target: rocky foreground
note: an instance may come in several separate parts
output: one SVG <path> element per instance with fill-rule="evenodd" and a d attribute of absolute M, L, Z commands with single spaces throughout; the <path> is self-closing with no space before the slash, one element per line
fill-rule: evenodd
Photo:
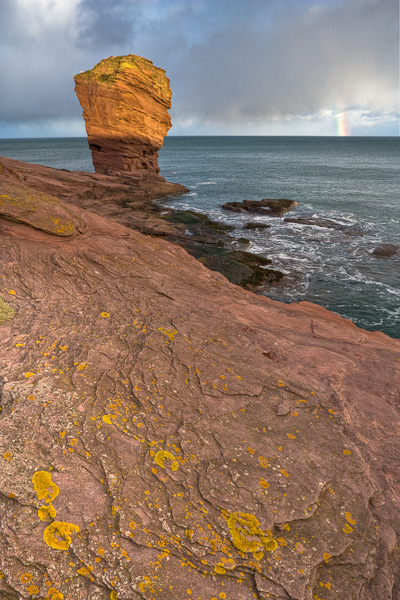
<path fill-rule="evenodd" d="M 0 600 L 38 599 L 57 600 L 265 600 L 398 599 L 400 595 L 400 398 L 400 342 L 382 334 L 364 331 L 329 311 L 308 303 L 284 305 L 241 289 L 205 267 L 179 247 L 133 230 L 134 207 L 126 206 L 127 192 L 122 181 L 101 175 L 58 172 L 2 159 L 0 200 L 1 266 L 0 333 L 1 416 L 0 420 Z M 73 193 L 98 207 L 103 203 L 103 216 L 77 207 Z M 137 200 L 149 204 L 150 189 L 138 175 Z M 121 206 L 104 203 L 107 194 L 120 200 Z M 110 219 L 114 210 L 129 227 Z"/>

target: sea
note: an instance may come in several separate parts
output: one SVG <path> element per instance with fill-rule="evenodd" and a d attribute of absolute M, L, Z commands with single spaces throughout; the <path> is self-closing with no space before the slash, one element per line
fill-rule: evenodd
<path fill-rule="evenodd" d="M 400 249 L 393 256 L 378 258 L 372 252 L 381 244 L 400 245 L 400 137 L 394 137 L 184 137 L 172 136 L 166 138 L 159 159 L 161 173 L 167 180 L 182 183 L 190 190 L 187 194 L 163 201 L 164 205 L 174 209 L 195 211 L 206 214 L 212 219 L 232 226 L 232 245 L 239 238 L 248 238 L 249 244 L 245 250 L 272 259 L 272 267 L 286 273 L 282 283 L 265 291 L 268 297 L 287 303 L 306 301 L 314 302 L 371 331 L 381 331 L 395 338 L 400 338 Z M 67 170 L 94 171 L 86 138 L 0 140 L 0 155 Z M 285 217 L 313 218 L 315 224 L 290 223 L 281 218 L 255 214 L 236 213 L 222 209 L 224 202 L 260 199 L 289 198 L 298 203 Z M 266 229 L 244 229 L 248 221 L 271 225 Z M 330 222 L 330 227 L 321 226 L 324 220 Z"/>

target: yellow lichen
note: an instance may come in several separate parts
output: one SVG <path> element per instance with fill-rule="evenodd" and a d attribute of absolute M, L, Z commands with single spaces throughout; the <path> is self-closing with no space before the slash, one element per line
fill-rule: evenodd
<path fill-rule="evenodd" d="M 34 373 L 32 372 L 27 372 L 24 374 L 25 378 L 30 378 L 34 376 Z"/>
<path fill-rule="evenodd" d="M 67 550 L 71 543 L 71 534 L 78 533 L 80 528 L 74 524 L 66 522 L 55 521 L 47 527 L 44 532 L 43 536 L 45 541 L 51 548 L 61 550 Z"/>
<path fill-rule="evenodd" d="M 0 324 L 9 320 L 15 316 L 15 311 L 5 302 L 1 296 L 0 297 Z"/>
<path fill-rule="evenodd" d="M 351 451 L 347 449 L 344 449 L 343 452 L 343 454 L 347 456 L 350 455 L 351 455 Z"/>
<path fill-rule="evenodd" d="M 104 415 L 102 418 L 103 422 L 107 423 L 108 424 L 112 424 L 112 420 L 110 419 L 116 419 L 116 416 L 114 415 Z"/>
<path fill-rule="evenodd" d="M 51 503 L 50 504 L 41 506 L 38 510 L 38 515 L 40 520 L 43 521 L 49 521 L 53 520 L 56 516 L 56 511 Z"/>
<path fill-rule="evenodd" d="M 269 483 L 263 478 L 261 478 L 259 482 L 260 486 L 264 488 L 264 489 L 268 489 L 269 485 Z"/>
<path fill-rule="evenodd" d="M 11 452 L 6 452 L 3 454 L 3 458 L 8 461 L 11 461 L 13 457 Z"/>
<path fill-rule="evenodd" d="M 256 560 L 261 560 L 265 549 L 272 552 L 277 548 L 277 542 L 273 539 L 271 531 L 268 530 L 264 532 L 260 528 L 260 523 L 254 515 L 249 513 L 235 512 L 230 514 L 228 521 L 228 525 L 232 538 L 233 545 L 239 550 L 243 552 L 251 552 Z"/>
<path fill-rule="evenodd" d="M 55 588 L 54 587 L 50 587 L 47 595 L 48 600 L 63 600 L 64 596 L 64 595 Z"/>
<path fill-rule="evenodd" d="M 30 588 L 27 588 L 28 593 L 31 595 L 35 595 L 39 593 L 39 588 L 35 585 L 33 584 L 28 587 Z"/>
<path fill-rule="evenodd" d="M 115 591 L 111 591 L 110 594 L 110 600 L 117 600 L 117 593 Z"/>
<path fill-rule="evenodd" d="M 346 521 L 352 525 L 356 524 L 356 519 L 353 518 L 351 513 L 349 512 L 345 512 Z"/>
<path fill-rule="evenodd" d="M 89 566 L 85 567 L 86 566 L 82 566 L 81 568 L 77 570 L 77 573 L 83 576 L 87 576 L 91 577 L 91 572 L 93 571 L 93 567 Z"/>
<path fill-rule="evenodd" d="M 176 334 L 178 333 L 177 330 L 173 329 L 166 329 L 162 327 L 158 328 L 158 332 L 159 331 L 165 335 L 171 340 L 169 341 L 173 341 Z"/>
<path fill-rule="evenodd" d="M 324 553 L 323 556 L 324 561 L 327 562 L 331 556 L 329 553 Z"/>
<path fill-rule="evenodd" d="M 103 318 L 107 318 L 111 316 L 110 315 L 108 312 L 102 312 L 100 313 Z"/>
<path fill-rule="evenodd" d="M 165 468 L 164 463 L 165 460 L 167 459 L 171 461 L 171 471 L 175 471 L 179 468 L 179 464 L 174 455 L 167 451 L 161 450 L 162 451 L 158 451 L 154 458 L 154 460 L 160 467 Z"/>
<path fill-rule="evenodd" d="M 352 533 L 353 531 L 353 529 L 347 522 L 342 529 L 344 533 Z"/>
<path fill-rule="evenodd" d="M 218 564 L 214 567 L 214 571 L 218 574 L 220 574 L 222 575 L 226 573 L 226 569 L 222 566 Z"/>
<path fill-rule="evenodd" d="M 51 480 L 51 473 L 44 471 L 37 471 L 32 478 L 33 484 L 39 500 L 43 500 L 48 503 L 50 503 L 56 498 L 59 493 L 59 489 L 57 485 Z"/>

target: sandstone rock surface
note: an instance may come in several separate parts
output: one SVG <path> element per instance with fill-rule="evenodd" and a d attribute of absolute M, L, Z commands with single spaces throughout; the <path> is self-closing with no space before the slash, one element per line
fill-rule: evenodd
<path fill-rule="evenodd" d="M 158 152 L 171 125 L 168 110 L 171 106 L 171 92 L 168 79 L 162 69 L 155 67 L 151 61 L 134 55 L 105 58 L 92 69 L 75 76 L 75 90 L 83 110 L 89 144 L 96 172 L 111 174 L 122 171 L 133 172 L 143 170 L 158 174 Z"/>
<path fill-rule="evenodd" d="M 188 190 L 181 184 L 168 182 L 158 175 L 145 171 L 119 176 L 110 176 L 86 172 L 73 172 L 65 170 L 59 170 L 40 165 L 27 163 L 0 156 L 0 194 L 6 195 L 10 185 L 15 189 L 21 186 L 28 186 L 31 191 L 60 199 L 66 202 L 97 213 L 104 217 L 111 218 L 124 225 L 152 235 L 165 235 L 176 234 L 179 228 L 170 226 L 160 215 L 162 209 L 152 202 L 153 200 L 181 194 Z"/>
<path fill-rule="evenodd" d="M 0 599 L 5 600 L 193 600 L 268 600 L 398 600 L 400 592 L 400 398 L 400 341 L 362 330 L 331 312 L 310 303 L 286 305 L 247 292 L 206 268 L 180 248 L 69 204 L 64 209 L 81 225 L 68 237 L 0 216 L 0 339 Z M 7 163 L 5 177 L 22 185 Z M 63 204 L 61 200 L 53 208 L 57 215 Z"/>

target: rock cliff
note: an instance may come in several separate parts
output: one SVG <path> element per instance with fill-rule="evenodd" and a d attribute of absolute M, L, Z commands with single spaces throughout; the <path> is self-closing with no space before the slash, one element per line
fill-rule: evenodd
<path fill-rule="evenodd" d="M 171 92 L 168 79 L 165 75 L 165 71 L 154 66 L 151 61 L 133 55 L 106 58 L 99 63 L 92 69 L 75 76 L 76 92 L 83 111 L 89 143 L 96 172 L 112 174 L 123 171 L 132 172 L 143 170 L 158 174 L 158 152 L 171 125 L 168 110 L 171 106 Z"/>
<path fill-rule="evenodd" d="M 1 283 L 0 288 L 0 599 L 33 598 L 51 600 L 294 600 L 398 600 L 400 592 L 400 479 L 399 475 L 400 437 L 400 342 L 379 333 L 366 332 L 334 314 L 309 303 L 286 305 L 247 292 L 207 269 L 179 247 L 128 228 L 57 197 L 54 190 L 71 188 L 71 174 L 50 170 L 28 169 L 23 176 L 5 160 L 0 182 Z M 83 183 L 76 174 L 76 187 L 100 194 L 102 175 Z M 103 176 L 104 194 L 119 181 Z"/>

